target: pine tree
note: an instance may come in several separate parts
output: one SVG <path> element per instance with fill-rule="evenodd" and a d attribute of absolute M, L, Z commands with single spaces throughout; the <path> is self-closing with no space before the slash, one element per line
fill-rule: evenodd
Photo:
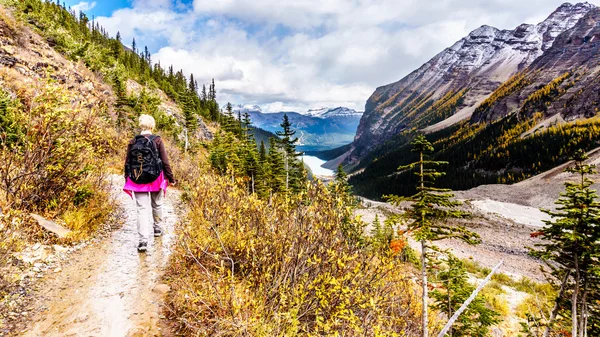
<path fill-rule="evenodd" d="M 394 230 L 391 224 L 386 221 L 382 227 L 382 224 L 377 213 L 372 223 L 371 236 L 372 244 L 374 248 L 379 251 L 386 252 L 390 252 L 390 245 L 394 237 Z"/>
<path fill-rule="evenodd" d="M 250 139 L 245 139 L 244 144 L 245 145 L 244 149 L 245 153 L 244 160 L 245 171 L 246 175 L 249 179 L 249 184 L 248 189 L 250 193 L 255 193 L 257 188 L 256 181 L 262 179 L 260 159 L 260 155 L 258 151 L 256 143 L 253 138 L 248 138 Z"/>
<path fill-rule="evenodd" d="M 209 87 L 209 100 L 212 101 L 216 101 L 216 89 L 215 85 L 214 78 L 213 78 L 211 83 Z"/>
<path fill-rule="evenodd" d="M 179 101 L 182 108 L 185 121 L 185 125 L 187 130 L 187 132 L 191 133 L 197 129 L 197 119 L 196 112 L 192 96 L 193 93 L 186 89 L 181 92 L 179 96 Z"/>
<path fill-rule="evenodd" d="M 115 40 L 112 40 L 110 46 L 111 47 L 112 53 L 116 60 L 119 60 L 120 56 L 121 56 L 122 48 L 120 33 L 118 32 Z"/>
<path fill-rule="evenodd" d="M 552 277 L 562 281 L 560 295 L 567 294 L 566 288 L 571 294 L 570 300 L 571 308 L 567 314 L 571 316 L 571 335 L 577 337 L 587 336 L 591 300 L 590 293 L 599 283 L 598 264 L 600 257 L 600 205 L 596 191 L 590 188 L 594 181 L 589 180 L 588 175 L 597 173 L 595 165 L 585 164 L 588 157 L 584 151 L 580 150 L 575 154 L 573 167 L 569 167 L 565 171 L 578 175 L 578 182 L 565 182 L 566 190 L 556 202 L 558 206 L 556 211 L 544 211 L 554 219 L 546 222 L 546 226 L 538 233 L 545 242 L 538 245 L 542 250 L 532 251 L 533 255 L 546 261 L 552 269 Z M 559 312 L 560 303 L 566 300 L 558 296 L 556 300 L 556 304 L 550 315 L 545 335 L 549 335 L 555 319 Z"/>
<path fill-rule="evenodd" d="M 133 52 L 133 53 L 137 53 L 137 45 L 134 37 L 132 43 L 131 48 Z"/>
<path fill-rule="evenodd" d="M 266 147 L 265 146 L 264 141 L 261 140 L 261 143 L 259 153 L 259 158 L 261 165 L 264 165 L 266 163 L 267 155 Z"/>
<path fill-rule="evenodd" d="M 298 190 L 302 182 L 302 174 L 303 164 L 302 167 L 297 158 L 303 154 L 296 151 L 296 146 L 295 144 L 299 139 L 294 137 L 296 131 L 291 129 L 291 123 L 286 113 L 284 114 L 282 123 L 280 125 L 283 130 L 281 131 L 277 131 L 276 134 L 280 137 L 280 141 L 279 141 L 284 152 L 284 159 L 286 175 L 286 189 Z"/>
<path fill-rule="evenodd" d="M 197 92 L 196 83 L 194 79 L 194 77 L 193 72 L 190 76 L 189 86 L 189 90 L 194 93 L 196 93 Z"/>
<path fill-rule="evenodd" d="M 440 311 L 445 313 L 449 319 L 454 314 L 467 299 L 476 288 L 468 282 L 469 277 L 462 261 L 452 254 L 445 252 L 448 257 L 445 269 L 438 273 L 437 277 L 442 288 L 437 288 L 431 293 L 432 297 L 435 301 L 434 307 Z M 459 317 L 447 335 L 451 337 L 460 337 L 464 336 L 483 337 L 488 336 L 489 327 L 499 322 L 499 314 L 486 306 L 486 302 L 484 296 L 478 295 L 469 305 L 468 309 L 463 313 Z"/>
<path fill-rule="evenodd" d="M 246 110 L 243 115 L 242 124 L 242 130 L 246 138 L 247 137 L 255 138 L 254 137 L 250 132 L 252 123 L 250 115 L 247 110 Z"/>
<path fill-rule="evenodd" d="M 279 192 L 287 190 L 285 184 L 286 174 L 283 153 L 278 142 L 274 137 L 269 137 L 269 150 L 267 158 L 267 163 L 268 163 L 266 171 L 267 172 L 265 178 L 267 183 L 268 189 L 272 192 Z"/>
<path fill-rule="evenodd" d="M 148 65 L 151 65 L 151 56 L 149 50 L 147 46 L 144 47 L 143 58 Z"/>
<path fill-rule="evenodd" d="M 233 107 L 232 105 L 229 101 L 226 105 L 225 110 L 225 115 L 224 120 L 222 124 L 223 127 L 226 132 L 236 133 L 236 125 L 235 118 L 233 112 Z"/>
<path fill-rule="evenodd" d="M 415 174 L 418 178 L 417 193 L 407 198 L 394 195 L 385 196 L 392 204 L 399 206 L 402 201 L 412 201 L 411 208 L 399 217 L 406 219 L 408 230 L 421 245 L 422 300 L 422 337 L 428 337 L 428 305 L 429 301 L 428 290 L 428 277 L 427 273 L 429 256 L 428 249 L 431 242 L 449 238 L 456 238 L 471 244 L 479 243 L 479 238 L 477 234 L 469 231 L 463 226 L 455 226 L 445 223 L 448 219 L 465 217 L 465 213 L 456 209 L 461 203 L 451 200 L 453 195 L 449 189 L 436 188 L 432 186 L 436 179 L 444 175 L 443 172 L 436 171 L 435 167 L 448 163 L 446 162 L 425 160 L 425 154 L 433 151 L 433 145 L 420 133 L 411 143 L 414 152 L 418 153 L 419 157 L 418 161 L 408 165 L 399 167 L 397 171 L 416 170 Z M 391 218 L 396 221 L 398 216 Z"/>
<path fill-rule="evenodd" d="M 295 144 L 298 140 L 298 138 L 294 138 L 296 131 L 291 129 L 291 123 L 288 118 L 287 114 L 284 114 L 282 123 L 280 125 L 284 131 L 277 131 L 276 133 L 281 139 L 281 143 L 283 148 L 288 155 L 292 157 L 296 157 Z"/>
<path fill-rule="evenodd" d="M 206 85 L 203 84 L 202 88 L 202 92 L 201 97 L 202 101 L 205 102 L 207 101 L 207 98 Z"/>
<path fill-rule="evenodd" d="M 334 175 L 334 180 L 330 183 L 329 188 L 334 195 L 334 199 L 342 201 L 340 202 L 345 206 L 355 206 L 356 200 L 353 195 L 352 191 L 352 187 L 348 184 L 348 178 L 347 174 L 344 170 L 342 165 L 340 164 L 337 169 Z"/>

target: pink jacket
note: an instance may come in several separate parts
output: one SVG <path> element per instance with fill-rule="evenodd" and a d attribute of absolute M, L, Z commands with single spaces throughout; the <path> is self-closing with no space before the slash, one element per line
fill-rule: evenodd
<path fill-rule="evenodd" d="M 132 197 L 132 192 L 157 192 L 162 190 L 166 195 L 166 191 L 169 184 L 167 178 L 166 180 L 164 176 L 164 172 L 161 172 L 158 178 L 153 182 L 146 184 L 136 184 L 129 178 L 126 179 L 126 182 L 123 188 L 124 191 Z"/>

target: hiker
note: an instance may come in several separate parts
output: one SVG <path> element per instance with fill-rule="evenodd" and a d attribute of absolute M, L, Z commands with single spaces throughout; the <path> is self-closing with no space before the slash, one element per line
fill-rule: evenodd
<path fill-rule="evenodd" d="M 139 126 L 142 132 L 129 142 L 128 146 L 124 172 L 126 181 L 123 190 L 129 194 L 135 200 L 137 211 L 137 227 L 139 239 L 138 252 L 146 252 L 149 238 L 149 232 L 152 225 L 154 237 L 158 237 L 162 235 L 161 227 L 163 218 L 162 209 L 164 195 L 169 184 L 176 185 L 164 144 L 159 136 L 151 134 L 156 124 L 154 118 L 143 113 L 139 118 Z"/>

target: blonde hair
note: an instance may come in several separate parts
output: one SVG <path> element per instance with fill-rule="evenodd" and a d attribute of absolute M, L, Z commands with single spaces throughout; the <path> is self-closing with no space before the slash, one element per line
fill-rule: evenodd
<path fill-rule="evenodd" d="M 152 131 L 155 127 L 155 120 L 152 116 L 145 114 L 143 114 L 139 116 L 139 127 L 140 127 L 142 131 Z"/>

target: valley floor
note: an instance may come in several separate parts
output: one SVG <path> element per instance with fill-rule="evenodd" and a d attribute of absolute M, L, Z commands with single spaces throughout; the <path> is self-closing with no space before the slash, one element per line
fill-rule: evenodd
<path fill-rule="evenodd" d="M 113 193 L 124 209 L 125 219 L 123 227 L 101 242 L 72 257 L 71 263 L 58 273 L 48 276 L 34 296 L 36 302 L 33 307 L 38 310 L 22 332 L 22 336 L 132 336 L 169 336 L 167 327 L 160 325 L 162 296 L 168 291 L 168 286 L 160 283 L 163 271 L 167 264 L 174 241 L 174 225 L 178 219 L 175 209 L 179 199 L 178 191 L 169 190 L 164 207 L 165 220 L 163 236 L 151 241 L 147 254 L 139 254 L 136 249 L 137 243 L 135 204 L 121 189 L 122 176 L 113 175 Z"/>
<path fill-rule="evenodd" d="M 475 206 L 479 201 L 465 202 L 463 208 L 472 214 L 471 218 L 463 221 L 466 227 L 480 235 L 482 243 L 478 245 L 469 245 L 457 240 L 449 239 L 436 242 L 437 246 L 443 249 L 452 249 L 454 254 L 460 258 L 479 263 L 483 267 L 492 268 L 502 260 L 504 260 L 504 265 L 500 271 L 517 279 L 524 276 L 537 281 L 544 281 L 544 277 L 540 271 L 540 262 L 529 256 L 527 247 L 532 247 L 540 240 L 532 238 L 529 234 L 539 229 L 518 218 L 512 219 L 507 216 L 512 214 L 502 214 Z M 377 215 L 382 223 L 390 213 L 400 211 L 388 204 L 362 198 L 363 207 L 357 210 L 357 215 L 361 215 L 363 220 L 371 224 Z M 420 250 L 420 244 L 409 237 L 409 243 L 413 249 Z M 524 206 L 514 204 L 504 203 L 519 209 Z M 529 217 L 522 217 L 528 221 L 540 221 Z"/>

